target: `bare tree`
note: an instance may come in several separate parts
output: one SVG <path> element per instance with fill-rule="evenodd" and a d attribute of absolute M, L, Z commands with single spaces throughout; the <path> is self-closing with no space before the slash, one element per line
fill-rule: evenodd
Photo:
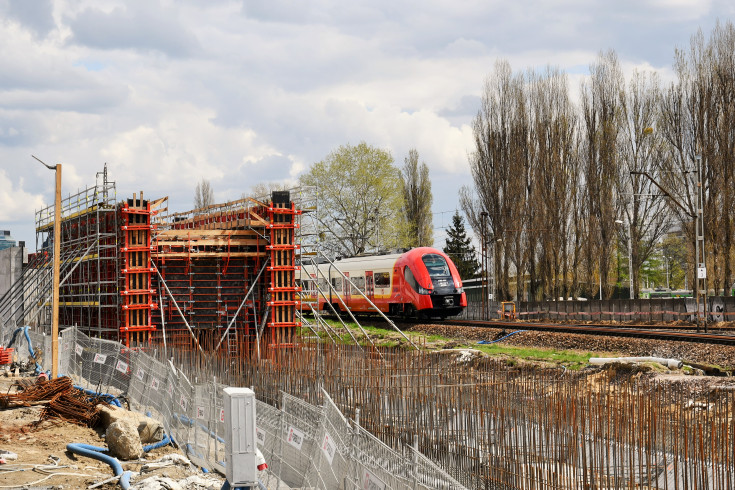
<path fill-rule="evenodd" d="M 214 204 L 214 193 L 210 183 L 207 179 L 202 178 L 202 180 L 197 184 L 195 189 L 194 204 L 194 209 L 197 210 L 205 208 L 210 205 Z"/>
<path fill-rule="evenodd" d="M 577 126 L 577 117 L 568 96 L 567 78 L 560 70 L 548 67 L 543 73 L 528 73 L 531 124 L 529 147 L 531 166 L 530 206 L 535 210 L 530 213 L 529 234 L 536 239 L 529 243 L 529 281 L 531 288 L 530 294 L 531 298 L 565 297 L 572 294 L 569 273 L 569 260 L 574 254 L 574 248 L 569 246 L 575 241 L 572 227 L 576 201 L 574 197 L 579 184 L 576 130 Z"/>
<path fill-rule="evenodd" d="M 411 149 L 404 161 L 404 166 L 401 175 L 404 201 L 403 212 L 406 223 L 403 239 L 405 247 L 431 246 L 433 242 L 433 228 L 431 207 L 433 200 L 428 166 L 422 162 L 419 166 L 419 156 L 417 150 Z"/>
<path fill-rule="evenodd" d="M 658 182 L 662 177 L 666 157 L 663 136 L 652 129 L 659 117 L 661 96 L 657 76 L 636 71 L 631 78 L 626 92 L 621 92 L 620 99 L 621 108 L 620 163 L 617 185 L 619 213 L 624 223 L 618 229 L 618 243 L 627 243 L 626 236 L 630 234 L 631 250 L 627 251 L 632 261 L 634 296 L 639 297 L 640 267 L 653 255 L 657 244 L 665 234 L 671 231 L 673 218 L 667 198 L 662 194 L 649 178 L 638 172 L 644 172 Z"/>
<path fill-rule="evenodd" d="M 524 106 L 523 77 L 512 73 L 510 66 L 506 61 L 498 61 L 492 74 L 485 82 L 481 108 L 473 123 L 475 150 L 470 154 L 469 162 L 475 188 L 464 187 L 460 192 L 460 203 L 470 224 L 477 234 L 486 233 L 485 240 L 493 245 L 493 266 L 500 298 L 510 298 L 510 263 L 514 262 L 517 278 L 523 268 L 522 233 L 514 224 L 525 211 L 525 157 L 528 127 Z M 522 281 L 516 279 L 516 294 L 522 286 Z"/>
<path fill-rule="evenodd" d="M 685 209 L 674 209 L 690 243 L 696 242 L 693 218 L 697 210 L 696 161 L 701 157 L 706 265 L 715 290 L 723 290 L 726 295 L 732 282 L 733 230 L 733 169 L 735 163 L 735 62 L 732 57 L 735 52 L 735 29 L 730 21 L 723 25 L 718 23 L 707 42 L 701 30 L 692 37 L 688 50 L 677 50 L 675 66 L 677 81 L 671 84 L 664 99 L 660 125 L 667 142 L 667 153 L 665 183 L 679 199 Z M 690 278 L 694 276 L 697 259 L 690 261 Z"/>
<path fill-rule="evenodd" d="M 586 245 L 584 251 L 584 265 L 586 269 L 586 282 L 591 289 L 588 294 L 597 289 L 592 286 L 598 282 L 602 286 L 607 286 L 614 240 L 617 235 L 615 188 L 619 172 L 618 139 L 621 127 L 622 111 L 620 103 L 620 94 L 623 90 L 623 79 L 616 53 L 610 51 L 599 56 L 597 62 L 590 66 L 590 80 L 582 84 L 582 111 L 584 124 L 583 149 L 583 168 L 586 187 L 585 201 L 586 211 Z M 594 280 L 598 273 L 600 278 Z"/>

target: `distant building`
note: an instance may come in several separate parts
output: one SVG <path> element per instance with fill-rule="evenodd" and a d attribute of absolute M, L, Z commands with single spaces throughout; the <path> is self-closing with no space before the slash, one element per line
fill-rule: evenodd
<path fill-rule="evenodd" d="M 0 250 L 1 250 L 17 246 L 16 245 L 16 241 L 11 237 L 9 230 L 0 230 Z"/>

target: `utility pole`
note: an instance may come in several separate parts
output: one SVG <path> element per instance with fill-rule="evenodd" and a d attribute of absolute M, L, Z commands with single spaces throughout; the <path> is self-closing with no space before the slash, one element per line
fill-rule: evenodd
<path fill-rule="evenodd" d="M 488 212 L 482 211 L 480 215 L 481 219 L 481 266 L 482 270 L 481 273 L 482 281 L 481 285 L 482 299 L 482 320 L 488 320 L 488 301 L 487 278 L 487 238 L 486 236 Z"/>
<path fill-rule="evenodd" d="M 62 165 L 60 164 L 53 166 L 48 165 L 33 155 L 32 157 L 51 170 L 55 170 L 55 191 L 53 253 L 53 270 L 52 293 L 52 330 L 51 334 L 52 344 L 52 360 L 51 379 L 55 379 L 58 375 L 58 360 L 59 309 L 60 265 L 60 251 L 61 233 L 60 229 L 61 219 L 61 191 Z"/>
<path fill-rule="evenodd" d="M 705 334 L 707 331 L 707 304 L 706 297 L 707 289 L 706 276 L 707 278 L 705 255 L 704 227 L 703 212 L 703 192 L 701 162 L 701 155 L 695 155 L 695 171 L 697 175 L 696 190 L 697 194 L 696 199 L 697 200 L 695 213 L 690 211 L 646 172 L 636 171 L 631 171 L 630 175 L 642 175 L 647 178 L 676 205 L 683 210 L 685 214 L 694 219 L 695 229 L 696 301 L 697 315 L 697 332 L 703 324 Z M 700 302 L 702 302 L 702 307 L 700 310 Z M 699 298 L 703 295 L 703 299 Z"/>

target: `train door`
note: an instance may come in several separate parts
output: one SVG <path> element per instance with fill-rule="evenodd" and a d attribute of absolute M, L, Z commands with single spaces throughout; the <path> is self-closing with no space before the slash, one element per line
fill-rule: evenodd
<path fill-rule="evenodd" d="M 374 278 L 373 271 L 365 271 L 365 293 L 371 302 L 374 302 Z M 371 306 L 367 305 L 367 309 L 369 310 Z"/>
<path fill-rule="evenodd" d="M 348 308 L 352 308 L 351 299 L 351 293 L 352 287 L 349 281 L 349 276 L 350 278 L 349 272 L 342 272 L 346 278 L 343 282 L 343 299 L 345 304 Z"/>

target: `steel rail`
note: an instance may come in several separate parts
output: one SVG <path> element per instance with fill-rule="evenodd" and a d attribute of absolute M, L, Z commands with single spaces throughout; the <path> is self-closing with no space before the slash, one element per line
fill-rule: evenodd
<path fill-rule="evenodd" d="M 621 327 L 608 325 L 596 324 L 577 325 L 571 324 L 532 323 L 512 321 L 492 321 L 470 320 L 455 320 L 443 320 L 442 324 L 461 326 L 471 326 L 489 328 L 504 328 L 572 333 L 640 338 L 648 338 L 686 342 L 696 342 L 729 345 L 735 345 L 735 335 L 675 331 L 658 329 L 647 326 L 640 328 Z"/>

